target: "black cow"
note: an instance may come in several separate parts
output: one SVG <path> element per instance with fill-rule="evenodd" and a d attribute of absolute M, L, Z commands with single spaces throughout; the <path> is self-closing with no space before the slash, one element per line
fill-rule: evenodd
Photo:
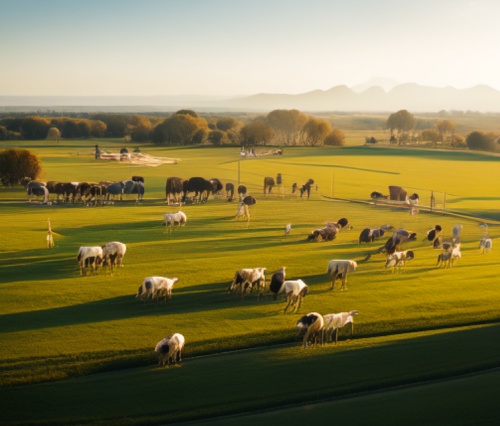
<path fill-rule="evenodd" d="M 183 180 L 178 177 L 169 177 L 166 182 L 166 200 L 167 204 L 170 204 L 170 199 L 173 198 L 175 202 L 179 201 L 181 195 L 183 191 Z"/>
<path fill-rule="evenodd" d="M 215 178 L 208 179 L 212 184 L 214 188 L 214 194 L 217 193 L 218 193 L 223 190 L 223 186 L 219 179 Z"/>
<path fill-rule="evenodd" d="M 91 186 L 92 185 L 87 182 L 82 182 L 78 184 L 77 189 L 77 195 L 82 199 L 87 196 L 90 195 Z"/>
<path fill-rule="evenodd" d="M 142 182 L 144 184 L 145 182 L 144 177 L 140 176 L 132 176 L 131 180 L 135 182 Z"/>
<path fill-rule="evenodd" d="M 199 196 L 198 202 L 201 202 L 203 197 L 205 201 L 208 200 L 209 195 L 214 192 L 214 187 L 212 183 L 201 177 L 194 177 L 184 182 L 183 187 L 183 202 L 185 202 L 187 198 L 187 194 L 190 192 L 195 192 L 195 198 Z"/>
<path fill-rule="evenodd" d="M 266 194 L 267 188 L 269 188 L 268 193 L 271 193 L 272 191 L 273 186 L 275 186 L 275 182 L 274 178 L 270 177 L 265 177 L 264 180 L 264 194 Z"/>

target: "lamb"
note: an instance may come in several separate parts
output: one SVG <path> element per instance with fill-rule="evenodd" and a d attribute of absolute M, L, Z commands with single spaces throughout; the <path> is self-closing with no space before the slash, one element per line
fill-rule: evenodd
<path fill-rule="evenodd" d="M 323 344 L 323 334 L 322 332 L 325 322 L 323 318 L 320 314 L 316 312 L 312 312 L 304 316 L 296 322 L 296 327 L 299 328 L 299 335 L 302 334 L 304 335 L 303 340 L 303 347 L 306 348 L 310 342 L 310 344 L 317 344 L 319 339 Z"/>
<path fill-rule="evenodd" d="M 457 244 L 452 250 L 453 251 L 449 251 L 441 253 L 438 257 L 438 261 L 436 266 L 449 268 L 453 267 L 454 260 L 457 258 L 461 258 L 462 256 L 460 249 L 461 244 Z"/>
<path fill-rule="evenodd" d="M 335 282 L 338 278 L 342 280 L 341 290 L 344 290 L 346 288 L 346 284 L 347 276 L 348 272 L 357 270 L 357 263 L 352 260 L 331 260 L 328 265 L 327 274 L 329 274 L 332 280 L 332 285 L 331 289 L 333 292 Z"/>
<path fill-rule="evenodd" d="M 80 247 L 78 252 L 77 259 L 80 265 L 80 275 L 86 275 L 86 271 L 85 266 L 87 258 L 94 258 L 94 262 L 92 262 L 92 267 L 94 272 L 95 272 L 103 258 L 103 249 L 100 247 Z"/>
<path fill-rule="evenodd" d="M 333 335 L 335 332 L 335 345 L 338 341 L 338 337 L 339 329 L 350 323 L 351 325 L 351 338 L 353 335 L 353 316 L 358 315 L 358 311 L 354 309 L 354 311 L 338 313 L 336 314 L 329 314 L 324 316 L 323 339 L 325 341 L 333 341 Z"/>
<path fill-rule="evenodd" d="M 164 214 L 164 225 L 168 227 L 169 226 L 175 226 L 176 221 L 179 225 L 177 226 L 185 226 L 185 225 L 187 221 L 187 217 L 185 213 L 181 211 L 176 212 L 178 213 L 168 213 Z"/>
<path fill-rule="evenodd" d="M 164 368 L 166 361 L 168 366 L 172 363 L 176 364 L 181 362 L 181 354 L 185 344 L 185 337 L 181 334 L 177 333 L 173 335 L 163 339 L 157 344 L 155 348 L 155 352 L 159 353 L 159 365 L 163 364 Z M 174 359 L 177 357 L 177 360 Z"/>
<path fill-rule="evenodd" d="M 482 254 L 488 253 L 491 251 L 492 247 L 492 240 L 485 235 L 481 240 L 479 247 L 479 249 L 482 249 Z"/>
<path fill-rule="evenodd" d="M 157 290 L 166 290 L 170 300 L 171 295 L 171 291 L 173 286 L 178 280 L 178 278 L 172 279 L 156 276 L 145 278 L 136 295 L 136 298 L 140 299 L 144 299 L 145 303 L 148 298 L 151 294 L 152 301 L 156 295 L 158 301 L 161 291 Z"/>
<path fill-rule="evenodd" d="M 265 274 L 267 270 L 266 268 L 254 268 L 252 269 L 244 269 L 238 270 L 235 274 L 234 280 L 230 285 L 228 289 L 228 294 L 230 294 L 239 286 L 241 286 L 241 296 L 242 300 L 243 300 L 247 291 L 248 290 L 252 291 L 255 285 L 259 288 L 260 292 L 258 296 L 258 300 L 265 288 L 266 282 Z"/>
<path fill-rule="evenodd" d="M 303 298 L 307 295 L 308 291 L 308 287 L 303 281 L 299 279 L 300 280 L 289 280 L 284 282 L 279 292 L 280 293 L 284 292 L 287 297 L 287 305 L 284 311 L 285 314 L 290 306 L 291 305 L 295 305 L 294 313 L 296 313 L 300 308 Z"/>

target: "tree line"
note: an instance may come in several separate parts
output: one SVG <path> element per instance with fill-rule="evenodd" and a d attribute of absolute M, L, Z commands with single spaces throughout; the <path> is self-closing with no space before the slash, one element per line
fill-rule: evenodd
<path fill-rule="evenodd" d="M 471 132 L 465 137 L 455 133 L 456 127 L 456 123 L 449 119 L 430 120 L 430 119 L 417 118 L 412 114 L 406 110 L 400 110 L 390 115 L 386 123 L 386 129 L 390 129 L 390 142 L 399 146 L 412 142 L 427 142 L 435 146 L 439 143 L 443 146 L 460 147 L 466 147 L 473 150 L 477 150 L 492 151 L 500 149 L 500 134 L 496 132 L 485 132 L 478 130 Z"/>

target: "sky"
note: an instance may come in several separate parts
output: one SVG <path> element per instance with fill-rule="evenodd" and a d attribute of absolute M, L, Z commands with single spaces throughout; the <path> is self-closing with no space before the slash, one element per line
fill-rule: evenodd
<path fill-rule="evenodd" d="M 432 86 L 465 88 L 484 83 L 500 90 L 500 58 L 498 54 L 500 1 L 496 0 L 300 0 L 174 0 L 85 0 L 0 0 L 0 95 L 102 95 L 184 95 L 188 94 L 234 96 L 262 93 L 283 93 L 296 94 L 318 89 L 326 90 L 337 85 L 353 86 L 377 76 Z"/>

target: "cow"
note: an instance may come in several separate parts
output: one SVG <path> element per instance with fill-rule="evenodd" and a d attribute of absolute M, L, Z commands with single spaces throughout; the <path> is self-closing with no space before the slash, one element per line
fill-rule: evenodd
<path fill-rule="evenodd" d="M 208 179 L 210 180 L 208 181 L 211 182 L 213 186 L 213 192 L 214 194 L 219 193 L 223 190 L 223 186 L 219 179 L 215 178 Z"/>
<path fill-rule="evenodd" d="M 131 180 L 135 182 L 142 182 L 144 184 L 145 182 L 144 177 L 140 176 L 132 176 Z"/>
<path fill-rule="evenodd" d="M 406 201 L 407 199 L 407 192 L 402 188 L 398 186 L 389 186 L 390 200 L 397 201 Z"/>
<path fill-rule="evenodd" d="M 193 177 L 183 183 L 183 202 L 187 201 L 187 194 L 190 192 L 195 192 L 195 198 L 199 196 L 198 202 L 202 203 L 202 199 L 208 200 L 210 193 L 214 193 L 214 187 L 212 183 L 201 177 Z"/>

